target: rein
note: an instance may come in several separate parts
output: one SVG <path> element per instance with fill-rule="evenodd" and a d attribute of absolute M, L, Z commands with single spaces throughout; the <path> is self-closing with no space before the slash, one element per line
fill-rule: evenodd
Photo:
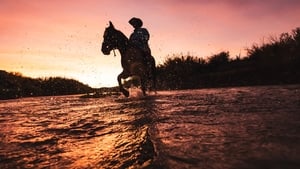
<path fill-rule="evenodd" d="M 113 49 L 114 57 L 116 57 L 115 49 Z"/>

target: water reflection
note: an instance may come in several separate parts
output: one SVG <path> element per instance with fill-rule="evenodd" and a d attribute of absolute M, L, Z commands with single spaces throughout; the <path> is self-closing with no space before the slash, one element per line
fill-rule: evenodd
<path fill-rule="evenodd" d="M 94 99 L 81 99 L 77 96 L 27 98 L 0 102 L 0 168 L 173 168 L 248 168 L 298 168 L 299 164 L 300 140 L 300 116 L 299 112 L 300 108 L 299 86 L 276 86 L 232 88 L 163 92 L 146 97 L 126 98 L 116 96 Z"/>
<path fill-rule="evenodd" d="M 296 168 L 299 164 L 299 159 L 300 145 L 291 140 L 299 140 L 300 115 L 297 112 L 300 108 L 299 104 L 300 98 L 293 85 L 285 88 L 273 86 L 266 87 L 248 88 L 235 88 L 213 89 L 193 91 L 194 95 L 187 91 L 182 91 L 165 93 L 164 97 L 157 100 L 158 109 L 155 114 L 157 119 L 157 122 L 153 131 L 155 138 L 153 138 L 158 151 L 158 157 L 156 162 L 167 168 L 277 168 Z"/>
<path fill-rule="evenodd" d="M 49 97 L 20 99 L 15 101 L 5 102 L 0 105 L 1 117 L 1 143 L 0 151 L 1 159 L 0 164 L 1 168 L 16 168 L 14 167 L 29 168 L 58 167 L 77 168 L 125 168 L 131 166 L 140 166 L 148 164 L 153 157 L 154 150 L 148 133 L 149 125 L 152 123 L 151 118 L 153 99 L 150 97 L 146 99 L 123 99 L 116 98 L 94 99 L 81 99 L 77 96 L 69 97 Z"/>

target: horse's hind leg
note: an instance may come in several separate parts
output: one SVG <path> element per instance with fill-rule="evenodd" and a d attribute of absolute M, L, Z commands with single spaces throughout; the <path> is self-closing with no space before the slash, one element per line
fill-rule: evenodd
<path fill-rule="evenodd" d="M 119 73 L 117 80 L 118 78 L 119 87 L 120 91 L 124 94 L 125 97 L 129 97 L 129 91 L 127 90 L 123 87 L 121 79 L 123 79 L 127 78 L 126 73 L 125 75 L 124 70 L 120 75 Z"/>
<path fill-rule="evenodd" d="M 144 96 L 146 96 L 146 85 L 145 78 L 140 78 L 141 88 L 142 91 Z"/>
<path fill-rule="evenodd" d="M 150 91 L 154 91 L 156 94 L 156 69 L 154 57 L 152 55 L 152 57 L 149 63 L 148 64 L 148 69 L 149 67 L 148 74 L 149 78 L 148 79 L 150 82 L 149 81 L 150 85 L 149 83 L 150 87 L 149 86 L 150 90 Z"/>

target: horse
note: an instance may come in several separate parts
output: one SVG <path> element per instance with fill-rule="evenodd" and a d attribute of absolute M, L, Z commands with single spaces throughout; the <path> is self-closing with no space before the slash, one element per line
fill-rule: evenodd
<path fill-rule="evenodd" d="M 119 86 L 120 91 L 125 95 L 123 96 L 129 97 L 129 91 L 125 89 L 122 83 L 122 79 L 125 79 L 131 77 L 138 77 L 140 81 L 140 85 L 144 96 L 146 95 L 146 91 L 147 89 L 151 90 L 155 89 L 156 85 L 156 75 L 155 73 L 156 69 L 155 64 L 155 60 L 153 56 L 148 56 L 140 49 L 131 43 L 127 37 L 120 31 L 115 28 L 111 21 L 110 21 L 108 26 L 104 32 L 102 46 L 101 50 L 104 55 L 109 55 L 112 50 L 118 49 L 121 55 L 121 64 L 123 71 L 119 74 L 117 78 Z"/>

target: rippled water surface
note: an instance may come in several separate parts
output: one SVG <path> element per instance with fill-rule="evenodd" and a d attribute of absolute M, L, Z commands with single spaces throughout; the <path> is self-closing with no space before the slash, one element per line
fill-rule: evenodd
<path fill-rule="evenodd" d="M 103 98 L 81 98 L 77 96 L 42 97 L 0 101 L 0 168 L 156 168 L 169 168 L 226 169 L 279 168 L 295 169 L 300 167 L 300 85 L 290 86 L 270 86 L 192 90 L 172 91 L 162 91 L 146 97 L 137 97 L 125 98 L 121 96 L 110 96 Z"/>

